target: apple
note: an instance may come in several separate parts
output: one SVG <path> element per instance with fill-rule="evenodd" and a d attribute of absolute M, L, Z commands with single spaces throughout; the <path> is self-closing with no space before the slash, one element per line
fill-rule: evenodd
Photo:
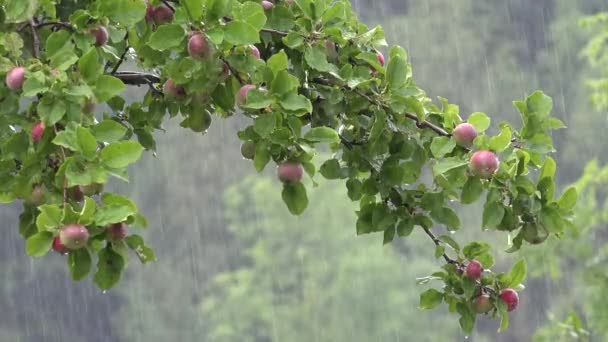
<path fill-rule="evenodd" d="M 499 296 L 500 299 L 507 304 L 507 309 L 508 311 L 512 311 L 517 307 L 519 303 L 519 299 L 518 295 L 516 291 L 510 288 L 507 288 L 500 291 Z"/>
<path fill-rule="evenodd" d="M 44 203 L 45 195 L 45 189 L 43 185 L 38 184 L 33 186 L 31 194 L 27 197 L 26 202 L 30 204 L 38 206 Z"/>
<path fill-rule="evenodd" d="M 127 235 L 127 227 L 126 223 L 122 222 L 120 223 L 111 224 L 107 226 L 106 227 L 106 236 L 107 240 L 114 242 L 117 241 L 124 239 Z"/>
<path fill-rule="evenodd" d="M 473 307 L 476 313 L 486 313 L 489 311 L 493 308 L 491 301 L 490 296 L 486 294 L 481 294 L 473 300 Z"/>
<path fill-rule="evenodd" d="M 329 58 L 331 60 L 335 60 L 338 58 L 338 54 L 337 50 L 336 45 L 334 42 L 330 41 L 326 41 L 325 44 L 326 54 Z"/>
<path fill-rule="evenodd" d="M 68 194 L 71 199 L 77 202 L 80 202 L 84 200 L 84 194 L 82 190 L 82 187 L 77 185 L 69 189 L 68 190 Z"/>
<path fill-rule="evenodd" d="M 89 114 L 93 113 L 96 107 L 96 103 L 90 99 L 87 99 L 84 104 L 82 109 L 85 114 Z"/>
<path fill-rule="evenodd" d="M 256 89 L 256 85 L 248 84 L 241 87 L 235 97 L 235 99 L 236 103 L 240 106 L 244 105 L 246 103 L 247 99 L 248 92 L 254 89 Z"/>
<path fill-rule="evenodd" d="M 452 134 L 457 145 L 467 148 L 470 148 L 473 144 L 474 139 L 477 137 L 477 132 L 476 128 L 472 125 L 468 123 L 462 123 L 457 125 L 453 131 Z"/>
<path fill-rule="evenodd" d="M 80 188 L 83 194 L 87 196 L 91 196 L 96 195 L 102 192 L 104 188 L 104 184 L 100 183 L 92 183 L 92 184 L 80 186 Z"/>
<path fill-rule="evenodd" d="M 170 79 L 165 82 L 163 89 L 164 94 L 170 97 L 181 98 L 185 97 L 186 94 L 185 89 L 183 86 L 175 84 L 172 79 Z"/>
<path fill-rule="evenodd" d="M 467 265 L 465 270 L 465 274 L 468 278 L 473 279 L 475 280 L 480 278 L 483 271 L 483 268 L 480 262 L 476 260 L 471 260 Z"/>
<path fill-rule="evenodd" d="M 154 21 L 154 9 L 152 5 L 147 0 L 145 1 L 146 5 L 146 10 L 145 21 L 148 23 L 153 23 Z"/>
<path fill-rule="evenodd" d="M 89 238 L 89 233 L 85 226 L 78 224 L 70 224 L 62 228 L 59 235 L 60 241 L 64 246 L 71 250 L 79 249 L 85 247 Z"/>
<path fill-rule="evenodd" d="M 470 166 L 473 173 L 474 174 L 482 178 L 488 179 L 491 178 L 498 168 L 499 164 L 499 161 L 497 157 L 493 152 L 485 150 L 481 150 L 483 151 L 478 151 L 473 154 L 470 160 Z"/>
<path fill-rule="evenodd" d="M 39 142 L 40 141 L 42 137 L 44 132 L 45 126 L 43 122 L 37 122 L 33 127 L 31 133 L 32 138 L 35 143 Z"/>
<path fill-rule="evenodd" d="M 156 24 L 159 25 L 171 22 L 173 20 L 174 14 L 172 10 L 172 9 L 165 5 L 160 5 L 154 9 L 153 17 Z"/>
<path fill-rule="evenodd" d="M 529 222 L 525 223 L 522 229 L 522 233 L 524 240 L 531 244 L 539 244 L 543 242 L 548 238 L 549 234 L 547 230 L 543 226 L 534 224 Z"/>
<path fill-rule="evenodd" d="M 254 45 L 250 45 L 249 47 L 250 51 L 250 54 L 256 58 L 256 59 L 260 59 L 260 52 L 258 48 Z"/>
<path fill-rule="evenodd" d="M 211 55 L 212 51 L 211 45 L 210 45 L 208 40 L 204 34 L 200 32 L 196 32 L 191 35 L 188 41 L 187 48 L 188 52 L 191 57 L 199 59 L 203 59 L 207 58 Z"/>
<path fill-rule="evenodd" d="M 302 178 L 304 170 L 301 164 L 297 162 L 288 162 L 278 165 L 277 170 L 278 179 L 285 183 L 295 183 L 299 182 Z"/>
<path fill-rule="evenodd" d="M 61 254 L 65 254 L 69 252 L 70 249 L 61 242 L 61 240 L 59 236 L 57 236 L 53 239 L 52 248 L 53 250 Z"/>
<path fill-rule="evenodd" d="M 108 33 L 107 29 L 103 26 L 99 26 L 90 30 L 90 32 L 95 39 L 95 43 L 97 46 L 101 46 L 105 45 L 108 41 L 109 36 Z"/>
<path fill-rule="evenodd" d="M 18 90 L 22 87 L 25 80 L 25 76 L 26 68 L 18 66 L 20 67 L 14 67 L 8 71 L 6 77 L 5 82 L 7 86 L 10 90 Z"/>
<path fill-rule="evenodd" d="M 269 10 L 273 8 L 274 7 L 274 3 L 270 1 L 265 0 L 263 1 L 262 2 L 262 6 L 264 9 L 265 10 Z"/>
<path fill-rule="evenodd" d="M 378 51 L 377 52 L 377 57 L 378 61 L 381 66 L 385 66 L 385 58 L 382 52 Z"/>
<path fill-rule="evenodd" d="M 241 153 L 244 158 L 247 159 L 253 160 L 255 156 L 256 146 L 254 142 L 252 141 L 245 141 L 241 146 Z"/>

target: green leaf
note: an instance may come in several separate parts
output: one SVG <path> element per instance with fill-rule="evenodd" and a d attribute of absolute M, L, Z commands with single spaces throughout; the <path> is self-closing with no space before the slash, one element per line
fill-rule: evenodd
<path fill-rule="evenodd" d="M 109 289 L 115 285 L 120 280 L 122 271 L 123 271 L 125 265 L 125 261 L 121 255 L 116 252 L 109 246 L 99 251 L 98 256 L 97 271 L 94 277 L 94 281 L 100 289 L 104 290 Z"/>
<path fill-rule="evenodd" d="M 267 19 L 265 12 L 261 4 L 252 1 L 248 1 L 241 4 L 233 10 L 233 19 L 239 21 L 249 24 L 257 30 L 262 29 L 266 23 Z"/>
<path fill-rule="evenodd" d="M 174 48 L 183 44 L 182 42 L 185 36 L 185 32 L 181 25 L 174 24 L 172 25 L 161 25 L 150 37 L 148 44 L 151 48 L 160 51 L 162 51 Z"/>
<path fill-rule="evenodd" d="M 146 263 L 151 262 L 156 260 L 155 254 L 151 248 L 145 244 L 143 238 L 140 236 L 135 234 L 129 236 L 125 238 L 126 244 L 127 242 L 128 247 L 132 249 L 138 257 L 141 262 L 145 264 Z"/>
<path fill-rule="evenodd" d="M 298 182 L 299 183 L 288 184 L 284 184 L 282 194 L 282 198 L 289 210 L 293 215 L 299 215 L 304 212 L 308 205 L 308 200 L 307 196 L 306 189 L 302 183 Z"/>
<path fill-rule="evenodd" d="M 301 114 L 311 113 L 313 108 L 312 109 L 312 104 L 308 98 L 302 95 L 294 93 L 289 93 L 280 100 L 281 106 L 285 109 L 291 111 L 295 111 L 303 113 Z"/>
<path fill-rule="evenodd" d="M 474 241 L 466 245 L 463 249 L 463 254 L 467 259 L 471 260 L 476 258 L 481 255 L 486 254 L 490 249 L 490 245 L 484 242 Z"/>
<path fill-rule="evenodd" d="M 468 165 L 468 162 L 456 157 L 452 157 L 441 160 L 433 165 L 433 172 L 436 176 L 445 174 L 448 171 Z"/>
<path fill-rule="evenodd" d="M 141 156 L 143 149 L 139 142 L 133 141 L 123 141 L 121 142 L 116 142 L 106 146 L 101 151 L 101 159 L 105 165 L 111 168 L 123 168 L 137 161 Z"/>
<path fill-rule="evenodd" d="M 117 95 L 121 93 L 125 88 L 124 83 L 119 79 L 115 77 L 108 75 L 101 75 L 97 80 L 94 91 L 97 99 L 100 102 L 105 102 Z"/>
<path fill-rule="evenodd" d="M 41 257 L 45 255 L 50 250 L 53 240 L 53 234 L 47 231 L 43 231 L 35 234 L 29 237 L 26 241 L 26 255 L 36 257 Z"/>
<path fill-rule="evenodd" d="M 54 204 L 52 205 L 41 205 L 38 209 L 40 212 L 36 219 L 36 226 L 39 231 L 51 231 L 56 229 L 61 225 L 62 211 L 60 207 Z"/>
<path fill-rule="evenodd" d="M 419 308 L 423 310 L 429 310 L 434 308 L 438 306 L 443 300 L 444 294 L 434 289 L 430 289 L 420 294 L 420 303 Z"/>
<path fill-rule="evenodd" d="M 77 127 L 76 134 L 79 149 L 85 157 L 89 159 L 95 156 L 97 151 L 97 143 L 95 138 L 92 134 L 88 128 L 81 127 Z"/>
<path fill-rule="evenodd" d="M 505 214 L 505 210 L 503 206 L 496 202 L 491 202 L 485 204 L 484 208 L 482 220 L 482 226 L 486 228 L 494 228 L 498 226 L 501 222 Z"/>
<path fill-rule="evenodd" d="M 410 235 L 413 230 L 414 226 L 413 222 L 410 220 L 401 220 L 397 226 L 397 232 L 400 237 L 406 237 Z"/>
<path fill-rule="evenodd" d="M 550 157 L 546 157 L 538 178 L 539 182 L 544 178 L 549 178 L 553 181 L 556 172 L 557 166 L 555 160 Z"/>
<path fill-rule="evenodd" d="M 491 121 L 491 120 L 485 113 L 479 112 L 475 112 L 470 115 L 467 121 L 467 122 L 475 127 L 478 132 L 482 132 L 486 130 L 490 127 Z"/>
<path fill-rule="evenodd" d="M 270 113 L 271 114 L 261 115 L 255 120 L 254 127 L 255 132 L 261 136 L 266 137 L 275 129 L 276 125 L 276 118 L 274 114 Z"/>
<path fill-rule="evenodd" d="M 39 6 L 39 1 L 7 1 L 2 3 L 7 7 L 5 9 L 6 21 L 16 23 L 25 21 L 33 16 L 37 10 Z"/>
<path fill-rule="evenodd" d="M 225 29 L 224 40 L 231 44 L 236 45 L 243 45 L 259 43 L 260 42 L 258 30 L 255 27 L 248 23 L 239 21 L 231 21 L 226 25 Z"/>
<path fill-rule="evenodd" d="M 65 114 L 67 110 L 67 106 L 64 100 L 48 97 L 45 96 L 38 104 L 37 109 L 39 115 L 45 124 L 50 126 L 53 125 L 62 119 Z"/>
<path fill-rule="evenodd" d="M 73 280 L 77 281 L 82 279 L 88 275 L 91 269 L 92 261 L 90 253 L 87 248 L 82 248 L 75 250 L 71 251 L 68 255 L 67 262 L 69 270 Z"/>
<path fill-rule="evenodd" d="M 432 141 L 430 149 L 432 154 L 437 158 L 441 158 L 447 154 L 452 152 L 456 145 L 455 140 L 449 137 L 442 136 L 440 137 L 435 137 Z"/>
<path fill-rule="evenodd" d="M 267 62 L 267 66 L 272 70 L 275 75 L 280 71 L 287 69 L 288 65 L 288 59 L 287 55 L 284 51 L 283 48 L 282 50 L 270 57 Z"/>
<path fill-rule="evenodd" d="M 522 258 L 513 266 L 509 274 L 510 283 L 504 287 L 514 288 L 522 284 L 526 277 L 527 271 L 527 265 L 526 260 Z"/>
<path fill-rule="evenodd" d="M 104 226 L 109 224 L 118 223 L 126 221 L 129 216 L 134 215 L 137 211 L 133 208 L 128 206 L 122 205 L 107 205 L 97 209 L 93 218 L 94 222 L 99 226 Z"/>
<path fill-rule="evenodd" d="M 269 153 L 267 144 L 265 142 L 261 142 L 257 144 L 256 145 L 256 151 L 254 157 L 254 166 L 257 172 L 261 172 L 263 170 L 270 160 L 270 155 Z"/>
<path fill-rule="evenodd" d="M 104 70 L 103 68 L 104 66 L 100 59 L 97 48 L 93 47 L 80 58 L 78 65 L 79 72 L 83 77 L 86 82 L 90 84 L 95 82 L 94 81 L 102 74 Z"/>
<path fill-rule="evenodd" d="M 304 134 L 304 139 L 315 142 L 322 142 L 333 143 L 341 141 L 338 134 L 334 129 L 327 127 L 315 127 L 310 130 Z"/>
<path fill-rule="evenodd" d="M 507 330 L 509 325 L 509 314 L 505 312 L 501 314 L 501 318 L 500 325 L 498 331 L 498 332 L 502 332 Z"/>
<path fill-rule="evenodd" d="M 456 251 L 460 251 L 460 247 L 459 245 L 451 236 L 447 235 L 442 235 L 437 237 L 438 240 L 444 242 Z"/>
<path fill-rule="evenodd" d="M 318 71 L 323 72 L 334 72 L 338 69 L 332 64 L 328 62 L 325 50 L 319 46 L 309 46 L 305 51 L 304 57 L 307 64 L 312 68 Z"/>
<path fill-rule="evenodd" d="M 534 115 L 540 117 L 545 117 L 549 115 L 552 111 L 553 103 L 552 99 L 541 91 L 536 91 L 526 99 L 526 103 L 529 115 Z"/>
<path fill-rule="evenodd" d="M 187 10 L 187 12 L 193 21 L 194 20 L 201 18 L 204 12 L 203 9 L 207 2 L 208 1 L 200 0 L 182 0 L 182 2 L 181 2 Z"/>
<path fill-rule="evenodd" d="M 572 186 L 568 188 L 567 188 L 559 199 L 558 201 L 558 205 L 561 210 L 565 211 L 569 211 L 573 209 L 576 204 L 578 195 L 577 196 L 577 192 L 576 187 Z"/>
<path fill-rule="evenodd" d="M 451 230 L 456 230 L 460 228 L 460 220 L 458 216 L 453 209 L 446 207 L 445 207 L 430 211 L 430 216 L 438 222 L 444 224 Z"/>
<path fill-rule="evenodd" d="M 471 204 L 479 199 L 483 191 L 483 186 L 481 180 L 477 177 L 470 176 L 467 180 L 463 187 L 461 195 L 461 202 L 464 204 Z"/>
<path fill-rule="evenodd" d="M 336 159 L 329 159 L 322 164 L 319 171 L 326 179 L 339 179 L 343 177 L 342 170 L 340 166 L 339 161 Z"/>
<path fill-rule="evenodd" d="M 97 141 L 111 143 L 118 141 L 123 138 L 126 132 L 127 132 L 127 128 L 121 124 L 113 120 L 105 120 L 90 128 Z"/>
<path fill-rule="evenodd" d="M 146 11 L 146 3 L 140 0 L 105 0 L 100 2 L 99 8 L 101 13 L 124 27 L 129 27 L 134 25 L 144 18 Z"/>
<path fill-rule="evenodd" d="M 502 129 L 499 135 L 495 136 L 490 139 L 489 148 L 496 152 L 501 152 L 506 149 L 511 142 L 511 128 L 505 125 Z"/>
<path fill-rule="evenodd" d="M 406 59 L 402 56 L 395 55 L 390 59 L 387 67 L 386 78 L 389 88 L 394 89 L 400 88 L 404 86 L 407 79 L 408 73 L 408 64 Z"/>

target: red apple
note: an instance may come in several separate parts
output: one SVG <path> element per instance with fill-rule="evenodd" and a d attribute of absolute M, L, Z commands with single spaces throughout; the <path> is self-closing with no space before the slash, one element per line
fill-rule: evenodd
<path fill-rule="evenodd" d="M 269 10 L 273 8 L 274 7 L 274 3 L 270 1 L 265 0 L 263 1 L 262 2 L 262 6 L 264 9 L 265 10 Z"/>
<path fill-rule="evenodd" d="M 204 34 L 199 32 L 197 32 L 192 34 L 188 41 L 187 49 L 190 56 L 194 58 L 207 58 L 211 55 L 212 49 L 210 45 L 208 40 Z"/>
<path fill-rule="evenodd" d="M 477 137 L 477 132 L 476 128 L 472 125 L 468 123 L 461 123 L 455 127 L 452 133 L 455 140 L 458 145 L 466 148 L 470 148 L 473 144 L 474 139 Z"/>
<path fill-rule="evenodd" d="M 304 170 L 301 164 L 297 162 L 285 162 L 287 163 L 280 164 L 277 168 L 277 173 L 279 180 L 285 183 L 295 183 L 299 182 L 302 178 Z"/>
<path fill-rule="evenodd" d="M 146 10 L 145 21 L 148 23 L 153 23 L 154 21 L 154 9 L 150 3 L 148 2 L 150 1 L 145 0 L 146 6 Z"/>
<path fill-rule="evenodd" d="M 54 238 L 52 245 L 52 249 L 57 252 L 61 254 L 65 254 L 68 253 L 70 249 L 63 244 L 59 236 L 58 236 Z"/>
<path fill-rule="evenodd" d="M 475 280 L 480 278 L 483 271 L 483 268 L 480 262 L 476 260 L 471 260 L 467 265 L 465 271 L 466 276 L 471 279 Z"/>
<path fill-rule="evenodd" d="M 473 300 L 473 307 L 476 313 L 486 313 L 492 309 L 493 307 L 491 301 L 490 296 L 486 294 L 482 294 L 477 297 Z"/>
<path fill-rule="evenodd" d="M 377 52 L 377 58 L 380 65 L 383 66 L 385 65 L 385 58 L 382 52 L 378 51 Z"/>
<path fill-rule="evenodd" d="M 101 46 L 105 45 L 108 41 L 109 36 L 108 33 L 107 29 L 103 26 L 99 26 L 99 27 L 91 29 L 90 32 L 92 34 L 95 39 L 95 43 L 97 46 Z"/>
<path fill-rule="evenodd" d="M 250 54 L 256 58 L 257 59 L 261 58 L 260 57 L 260 52 L 258 48 L 254 45 L 250 45 L 249 50 L 250 48 Z"/>
<path fill-rule="evenodd" d="M 507 309 L 508 311 L 512 311 L 517 307 L 519 303 L 519 299 L 518 295 L 516 291 L 510 288 L 506 288 L 506 289 L 501 290 L 499 296 L 500 299 L 507 304 Z"/>
<path fill-rule="evenodd" d="M 39 142 L 43 135 L 45 127 L 43 122 L 37 122 L 33 127 L 31 133 L 32 138 L 35 143 Z"/>
<path fill-rule="evenodd" d="M 174 14 L 172 10 L 168 6 L 164 5 L 160 5 L 154 9 L 153 17 L 156 24 L 159 25 L 171 22 L 173 19 Z"/>
<path fill-rule="evenodd" d="M 124 239 L 127 235 L 127 225 L 123 222 L 121 223 L 117 223 L 108 225 L 106 228 L 106 237 L 108 240 L 113 242 L 118 241 Z"/>
<path fill-rule="evenodd" d="M 163 87 L 163 91 L 165 95 L 170 96 L 168 97 L 183 98 L 186 94 L 185 89 L 183 86 L 175 84 L 173 80 L 168 79 L 165 83 Z"/>
<path fill-rule="evenodd" d="M 69 189 L 68 190 L 68 194 L 71 199 L 77 202 L 80 202 L 84 200 L 84 194 L 82 190 L 82 187 L 77 185 Z"/>
<path fill-rule="evenodd" d="M 470 164 L 472 172 L 476 175 L 482 178 L 491 178 L 498 168 L 499 164 L 499 161 L 497 157 L 493 152 L 485 150 L 481 150 L 483 151 L 478 151 L 473 154 L 470 160 Z"/>
<path fill-rule="evenodd" d="M 71 250 L 79 249 L 85 247 L 89 238 L 89 233 L 85 226 L 78 224 L 70 224 L 62 228 L 59 235 L 60 241 L 64 246 Z"/>
<path fill-rule="evenodd" d="M 9 70 L 6 76 L 5 82 L 7 86 L 10 90 L 18 90 L 22 87 L 25 80 L 25 75 L 26 69 L 23 67 L 14 67 Z"/>
<path fill-rule="evenodd" d="M 245 104 L 247 100 L 247 96 L 249 91 L 256 89 L 256 85 L 248 84 L 241 87 L 235 97 L 235 99 L 236 103 L 240 106 Z"/>

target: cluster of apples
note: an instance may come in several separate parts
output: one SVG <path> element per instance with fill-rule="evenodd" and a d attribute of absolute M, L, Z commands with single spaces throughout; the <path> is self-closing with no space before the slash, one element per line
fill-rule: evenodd
<path fill-rule="evenodd" d="M 499 165 L 499 161 L 495 153 L 487 150 L 475 151 L 470 159 L 470 165 L 472 173 L 481 178 L 490 179 L 497 170 Z M 457 145 L 467 148 L 471 148 L 478 133 L 475 127 L 469 123 L 461 123 L 454 128 L 452 135 Z"/>
<path fill-rule="evenodd" d="M 483 288 L 481 293 L 473 299 L 473 309 L 478 313 L 488 313 L 494 306 L 490 294 L 484 293 Z M 498 294 L 498 298 L 505 303 L 509 312 L 515 310 L 519 303 L 519 297 L 517 292 L 511 288 L 503 288 Z M 483 267 L 478 260 L 473 259 L 469 261 L 465 268 L 464 275 L 473 280 L 478 280 L 481 278 L 483 271 Z"/>

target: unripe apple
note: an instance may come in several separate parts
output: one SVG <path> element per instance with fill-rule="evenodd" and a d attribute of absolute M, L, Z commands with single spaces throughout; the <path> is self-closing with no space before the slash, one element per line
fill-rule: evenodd
<path fill-rule="evenodd" d="M 106 228 L 106 236 L 107 240 L 114 242 L 117 241 L 124 239 L 127 235 L 127 227 L 126 223 L 122 222 L 123 223 L 117 223 L 108 225 Z"/>
<path fill-rule="evenodd" d="M 194 58 L 204 59 L 209 57 L 212 53 L 212 49 L 210 45 L 208 40 L 204 34 L 199 32 L 195 32 L 197 33 L 192 34 L 188 41 L 187 49 L 190 56 Z"/>
<path fill-rule="evenodd" d="M 481 150 L 483 151 L 478 151 L 473 154 L 470 160 L 470 164 L 472 172 L 476 175 L 482 178 L 491 178 L 498 168 L 499 164 L 498 158 L 493 152 L 485 150 Z"/>
<path fill-rule="evenodd" d="M 165 83 L 163 87 L 163 91 L 165 95 L 170 96 L 168 97 L 183 98 L 186 94 L 185 89 L 183 86 L 175 84 L 173 80 L 168 79 Z"/>
<path fill-rule="evenodd" d="M 43 135 L 45 127 L 43 122 L 37 122 L 33 127 L 31 133 L 32 138 L 35 143 L 39 142 Z"/>
<path fill-rule="evenodd" d="M 98 183 L 92 183 L 92 184 L 80 186 L 80 188 L 83 194 L 87 196 L 91 196 L 96 195 L 102 192 L 104 188 L 104 184 Z"/>
<path fill-rule="evenodd" d="M 522 233 L 524 240 L 531 244 L 539 244 L 543 242 L 548 238 L 549 234 L 545 228 L 539 225 L 536 225 L 532 223 L 526 223 L 522 229 Z"/>
<path fill-rule="evenodd" d="M 258 48 L 254 45 L 250 45 L 249 47 L 250 51 L 250 54 L 253 56 L 257 59 L 261 58 L 260 57 L 260 52 Z"/>
<path fill-rule="evenodd" d="M 85 226 L 78 224 L 71 224 L 62 228 L 59 235 L 61 243 L 71 250 L 79 249 L 85 247 L 89 238 L 89 233 Z"/>
<path fill-rule="evenodd" d="M 465 274 L 468 278 L 473 279 L 475 280 L 480 278 L 483 271 L 483 268 L 480 262 L 476 260 L 471 260 L 467 265 L 465 270 Z"/>
<path fill-rule="evenodd" d="M 491 310 L 493 306 L 492 305 L 491 300 L 489 295 L 485 294 L 480 295 L 474 299 L 473 303 L 473 307 L 476 313 L 486 313 Z"/>
<path fill-rule="evenodd" d="M 264 9 L 265 10 L 269 10 L 273 8 L 274 7 L 274 3 L 270 1 L 265 0 L 263 1 L 262 2 L 262 6 Z"/>
<path fill-rule="evenodd" d="M 512 311 L 518 306 L 519 300 L 518 293 L 514 290 L 510 288 L 506 288 L 506 289 L 501 290 L 499 296 L 500 299 L 507 304 L 507 309 L 508 311 Z"/>
<path fill-rule="evenodd" d="M 25 201 L 36 206 L 41 204 L 44 203 L 45 195 L 45 189 L 43 185 L 37 185 L 33 186 L 30 196 Z"/>
<path fill-rule="evenodd" d="M 53 239 L 52 248 L 55 251 L 61 254 L 65 254 L 69 252 L 70 249 L 64 245 L 61 241 L 59 236 L 58 236 Z"/>
<path fill-rule="evenodd" d="M 97 46 L 101 46 L 105 45 L 108 41 L 109 36 L 107 30 L 104 26 L 100 26 L 93 29 L 91 29 L 90 33 L 92 34 L 95 39 L 95 43 Z"/>
<path fill-rule="evenodd" d="M 174 16 L 173 12 L 168 6 L 164 5 L 160 5 L 154 9 L 153 17 L 156 24 L 159 25 L 171 22 L 173 20 L 173 16 Z"/>
<path fill-rule="evenodd" d="M 253 160 L 255 156 L 256 146 L 254 142 L 252 141 L 245 141 L 241 146 L 241 153 L 244 158 L 247 159 Z"/>
<path fill-rule="evenodd" d="M 279 180 L 285 183 L 295 183 L 299 182 L 302 178 L 304 170 L 301 164 L 297 162 L 285 162 L 287 163 L 280 164 L 277 168 L 277 173 Z"/>
<path fill-rule="evenodd" d="M 477 137 L 477 132 L 476 128 L 472 125 L 468 123 L 461 123 L 455 127 L 452 133 L 455 141 L 460 146 L 467 148 L 471 147 L 475 138 Z"/>
<path fill-rule="evenodd" d="M 25 73 L 26 71 L 24 67 L 14 67 L 8 71 L 6 77 L 5 82 L 7 86 L 10 90 L 18 90 L 22 87 L 25 80 Z"/>
<path fill-rule="evenodd" d="M 248 84 L 241 87 L 235 97 L 237 97 L 235 99 L 236 103 L 240 106 L 244 105 L 246 103 L 247 99 L 248 92 L 254 89 L 256 89 L 256 85 Z"/>
<path fill-rule="evenodd" d="M 383 66 L 385 65 L 385 58 L 382 52 L 378 51 L 377 52 L 377 58 L 380 65 Z"/>
<path fill-rule="evenodd" d="M 153 23 L 154 21 L 154 9 L 150 3 L 147 0 L 145 1 L 146 5 L 146 10 L 145 21 L 148 23 Z"/>
<path fill-rule="evenodd" d="M 83 111 L 85 114 L 89 114 L 93 113 L 96 107 L 96 103 L 90 99 L 87 99 L 83 107 Z"/>

